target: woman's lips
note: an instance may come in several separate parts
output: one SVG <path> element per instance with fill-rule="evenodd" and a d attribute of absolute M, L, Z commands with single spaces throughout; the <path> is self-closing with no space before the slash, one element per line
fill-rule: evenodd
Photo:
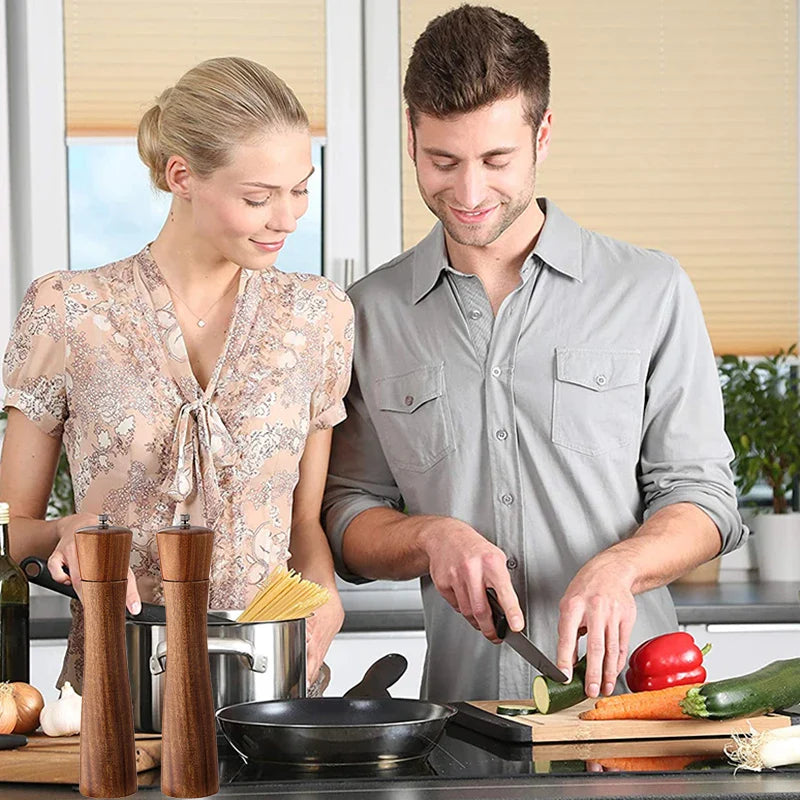
<path fill-rule="evenodd" d="M 251 239 L 250 241 L 254 244 L 259 248 L 267 252 L 275 252 L 279 251 L 282 247 L 286 239 L 281 240 L 277 242 L 261 242 L 257 240 Z"/>
<path fill-rule="evenodd" d="M 493 213 L 497 206 L 495 206 L 475 212 L 462 211 L 451 206 L 450 209 L 456 219 L 465 224 L 478 224 L 484 221 Z"/>

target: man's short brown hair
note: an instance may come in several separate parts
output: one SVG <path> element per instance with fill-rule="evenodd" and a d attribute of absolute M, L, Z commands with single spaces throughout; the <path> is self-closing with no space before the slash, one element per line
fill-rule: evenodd
<path fill-rule="evenodd" d="M 475 110 L 501 99 L 512 97 L 521 92 L 524 100 L 526 121 L 537 131 L 549 103 L 550 66 L 547 46 L 537 34 L 517 18 L 489 7 L 463 5 L 432 20 L 415 43 L 404 80 L 404 96 L 414 125 L 420 113 L 442 118 Z"/>

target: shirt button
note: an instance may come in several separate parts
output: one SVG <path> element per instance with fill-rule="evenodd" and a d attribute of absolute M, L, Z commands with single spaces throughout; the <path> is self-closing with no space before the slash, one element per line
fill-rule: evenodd
<path fill-rule="evenodd" d="M 500 367 L 496 366 L 491 369 L 491 375 L 496 378 L 500 377 L 502 373 L 502 371 Z"/>
<path fill-rule="evenodd" d="M 508 558 L 506 564 L 506 565 L 509 570 L 513 570 L 517 568 L 518 567 L 518 563 L 516 559 L 512 556 L 513 557 Z"/>
<path fill-rule="evenodd" d="M 507 493 L 502 495 L 501 499 L 504 504 L 510 506 L 514 501 L 514 496 L 509 493 Z"/>
<path fill-rule="evenodd" d="M 471 311 L 469 315 L 471 319 L 476 320 L 482 317 L 482 312 L 479 310 L 475 309 Z"/>
<path fill-rule="evenodd" d="M 608 380 L 606 376 L 602 374 L 595 376 L 595 381 L 598 386 L 604 386 L 607 384 L 607 380 Z"/>
<path fill-rule="evenodd" d="M 504 429 L 500 429 L 496 431 L 496 438 L 501 441 L 502 441 L 506 440 L 508 436 L 508 432 Z"/>
<path fill-rule="evenodd" d="M 406 406 L 410 406 L 412 405 L 414 401 L 414 397 L 410 395 L 409 395 L 404 398 L 404 402 Z"/>

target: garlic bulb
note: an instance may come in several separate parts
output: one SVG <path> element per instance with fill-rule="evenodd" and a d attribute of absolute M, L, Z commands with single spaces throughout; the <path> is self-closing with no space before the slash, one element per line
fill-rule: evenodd
<path fill-rule="evenodd" d="M 66 736 L 79 733 L 81 725 L 81 697 L 74 690 L 69 682 L 65 682 L 62 688 L 60 698 L 45 705 L 40 716 L 40 722 L 43 732 L 49 736 Z"/>

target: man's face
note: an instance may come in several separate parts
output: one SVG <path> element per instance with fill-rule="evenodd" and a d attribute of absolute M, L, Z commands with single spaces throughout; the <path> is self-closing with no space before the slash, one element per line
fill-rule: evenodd
<path fill-rule="evenodd" d="M 421 114 L 413 131 L 409 122 L 408 153 L 415 162 L 419 190 L 425 203 L 440 220 L 451 238 L 462 245 L 484 247 L 497 240 L 529 207 L 535 191 L 536 164 L 546 156 L 550 132 L 550 112 L 546 114 L 539 131 L 535 133 L 525 120 L 522 98 L 518 95 L 468 113 L 443 119 Z"/>

